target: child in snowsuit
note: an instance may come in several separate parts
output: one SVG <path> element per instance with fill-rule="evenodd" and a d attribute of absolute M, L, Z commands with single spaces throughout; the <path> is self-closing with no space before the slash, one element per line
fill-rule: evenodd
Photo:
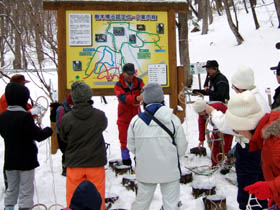
<path fill-rule="evenodd" d="M 224 134 L 223 136 L 219 136 L 216 132 L 219 130 L 215 128 L 212 133 L 211 136 L 211 140 L 213 140 L 213 142 L 211 142 L 212 146 L 212 152 L 211 156 L 212 166 L 216 166 L 221 160 L 222 156 L 219 154 L 223 151 L 221 151 L 221 145 L 223 145 L 224 154 L 227 155 L 228 153 L 231 149 L 233 137 L 232 135 Z M 199 142 L 200 140 L 198 147 L 199 147 L 203 146 L 205 139 L 206 119 L 208 118 L 208 114 L 205 111 L 206 101 L 199 99 L 193 105 L 194 110 L 199 114 L 198 124 L 199 126 Z M 217 103 L 210 103 L 209 105 L 220 111 L 225 112 L 227 108 L 224 104 L 220 102 L 215 102 Z M 224 138 L 223 142 L 218 140 L 220 138 Z"/>
<path fill-rule="evenodd" d="M 43 141 L 52 135 L 52 129 L 48 127 L 41 129 L 37 126 L 35 124 L 31 114 L 27 112 L 26 105 L 29 98 L 29 90 L 23 85 L 16 83 L 9 83 L 6 87 L 5 94 L 8 105 L 8 109 L 0 115 L 0 135 L 4 138 L 5 148 L 5 152 L 4 169 L 7 176 L 8 187 L 5 193 L 4 201 L 5 209 L 13 210 L 18 201 L 19 210 L 26 210 L 32 207 L 33 203 L 34 189 L 34 169 L 39 166 L 37 158 L 38 149 L 34 141 Z"/>
<path fill-rule="evenodd" d="M 178 209 L 177 203 L 178 204 L 180 196 L 180 185 L 179 181 L 180 177 L 180 168 L 178 164 L 179 158 L 183 156 L 187 148 L 187 141 L 179 118 L 173 114 L 173 110 L 165 106 L 164 105 L 164 97 L 162 87 L 156 83 L 150 83 L 143 87 L 144 92 L 143 98 L 145 111 L 135 116 L 130 123 L 128 131 L 128 142 L 127 146 L 130 152 L 136 155 L 136 177 L 138 189 L 136 199 L 132 206 L 131 210 L 148 210 L 150 206 L 157 184 L 160 184 L 163 200 L 163 206 L 165 210 L 174 210 Z M 174 142 L 169 134 L 152 119 L 147 115 L 147 111 L 165 125 L 174 135 Z"/>

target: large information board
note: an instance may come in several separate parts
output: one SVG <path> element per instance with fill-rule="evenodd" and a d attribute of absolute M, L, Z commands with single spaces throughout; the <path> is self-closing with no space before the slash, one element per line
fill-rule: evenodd
<path fill-rule="evenodd" d="M 145 83 L 152 81 L 156 81 L 164 87 L 169 87 L 169 67 L 168 44 L 168 27 L 167 12 L 129 11 L 78 11 L 66 11 L 66 51 L 67 73 L 67 89 L 70 89 L 71 84 L 75 81 L 82 80 L 93 88 L 113 88 L 121 73 L 122 66 L 126 63 L 134 63 L 137 72 L 137 76 L 143 79 Z"/>

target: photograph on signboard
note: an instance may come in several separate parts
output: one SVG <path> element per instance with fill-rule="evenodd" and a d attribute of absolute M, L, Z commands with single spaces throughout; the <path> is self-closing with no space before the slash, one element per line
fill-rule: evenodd
<path fill-rule="evenodd" d="M 169 87 L 169 68 L 168 29 L 168 15 L 166 11 L 102 11 L 100 10 L 92 11 L 66 10 L 66 25 L 67 35 L 66 39 L 67 87 L 69 90 L 73 81 L 82 80 L 94 89 L 113 88 L 119 77 L 122 72 L 122 68 L 125 63 L 133 63 L 136 71 L 136 76 L 141 78 L 146 83 L 157 80 L 164 87 Z"/>

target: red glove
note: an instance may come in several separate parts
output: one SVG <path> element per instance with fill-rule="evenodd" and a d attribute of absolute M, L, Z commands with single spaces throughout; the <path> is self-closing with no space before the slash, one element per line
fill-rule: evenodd
<path fill-rule="evenodd" d="M 250 194 L 254 194 L 257 199 L 261 200 L 265 200 L 271 198 L 272 198 L 272 194 L 268 184 L 268 182 L 264 181 L 261 181 L 257 182 L 244 188 L 244 190 L 249 192 Z"/>

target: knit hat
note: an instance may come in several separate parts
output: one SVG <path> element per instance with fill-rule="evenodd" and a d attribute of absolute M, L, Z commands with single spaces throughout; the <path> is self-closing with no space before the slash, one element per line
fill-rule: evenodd
<path fill-rule="evenodd" d="M 80 81 L 75 81 L 71 86 L 71 91 L 72 99 L 75 105 L 76 104 L 81 103 L 85 103 L 90 101 L 92 96 L 92 91 L 90 87 L 85 83 Z"/>
<path fill-rule="evenodd" d="M 5 89 L 5 95 L 7 102 L 8 106 L 17 105 L 22 106 L 20 107 L 26 108 L 26 105 L 30 95 L 29 89 L 23 85 L 19 83 L 11 82 L 12 83 L 8 83 Z"/>
<path fill-rule="evenodd" d="M 199 99 L 193 103 L 193 109 L 196 111 L 194 112 L 200 113 L 205 111 L 206 101 L 202 99 Z"/>
<path fill-rule="evenodd" d="M 246 66 L 239 66 L 237 70 L 233 75 L 231 79 L 232 85 L 239 89 L 246 90 L 250 90 L 254 88 L 254 73 L 252 69 L 250 67 Z"/>
<path fill-rule="evenodd" d="M 143 100 L 145 104 L 158 103 L 160 103 L 164 101 L 164 94 L 161 86 L 157 83 L 149 83 L 143 87 Z"/>
<path fill-rule="evenodd" d="M 261 108 L 261 107 L 256 100 L 256 97 L 250 91 L 246 91 L 239 94 L 236 94 L 235 97 L 231 98 L 228 103 L 228 108 L 225 114 L 225 118 L 227 125 L 231 128 L 235 130 L 243 130 L 245 131 L 250 130 L 254 130 L 256 127 L 259 121 L 263 116 L 264 114 Z"/>
<path fill-rule="evenodd" d="M 130 63 L 126 63 L 123 67 L 122 72 L 126 72 L 127 74 L 131 75 L 135 74 L 135 69 L 134 64 Z"/>
<path fill-rule="evenodd" d="M 25 80 L 25 79 L 24 75 L 18 74 L 16 74 L 14 75 L 10 78 L 10 82 L 19 83 L 23 84 L 28 83 L 31 81 Z"/>

